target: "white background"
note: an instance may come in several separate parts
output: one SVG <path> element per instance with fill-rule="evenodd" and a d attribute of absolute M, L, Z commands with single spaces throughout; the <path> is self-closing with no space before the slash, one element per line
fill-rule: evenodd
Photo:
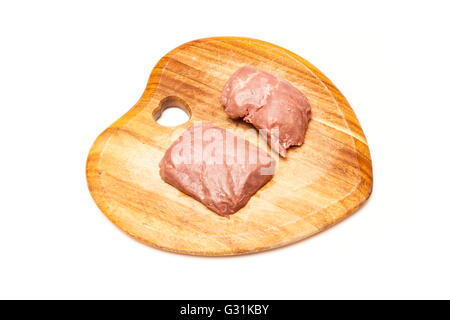
<path fill-rule="evenodd" d="M 449 11 L 446 1 L 378 1 L 371 4 L 361 1 L 315 1 L 311 4 L 295 1 L 192 1 L 2 1 L 0 5 L 0 105 L 1 109 L 0 206 L 0 298 L 220 298 L 224 299 L 343 298 L 450 298 L 450 224 L 448 175 L 449 155 Z M 287 48 L 310 61 L 329 77 L 348 99 L 359 119 L 369 142 L 374 168 L 374 189 L 371 198 L 361 210 L 329 230 L 300 243 L 264 253 L 229 258 L 201 258 L 168 253 L 145 246 L 125 235 L 103 216 L 89 194 L 85 176 L 85 164 L 89 149 L 99 133 L 131 108 L 141 95 L 153 66 L 166 53 L 182 43 L 199 38 L 224 35 L 243 36 L 265 40 Z"/>

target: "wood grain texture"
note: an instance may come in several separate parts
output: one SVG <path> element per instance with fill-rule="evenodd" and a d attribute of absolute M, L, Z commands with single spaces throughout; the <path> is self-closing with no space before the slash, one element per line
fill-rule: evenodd
<path fill-rule="evenodd" d="M 315 234 L 338 222 L 358 208 L 370 195 L 372 188 L 372 166 L 368 145 L 362 129 L 352 109 L 342 94 L 318 69 L 294 53 L 270 43 L 246 38 L 222 37 L 197 40 L 184 44 L 165 55 L 153 69 L 144 93 L 135 106 L 98 137 L 89 153 L 86 170 L 89 189 L 95 201 L 103 213 L 120 228 L 137 239 L 154 247 L 180 253 L 200 255 L 231 255 L 261 251 L 287 245 Z M 195 200 L 162 181 L 159 175 L 158 163 L 167 149 L 176 138 L 196 121 L 212 122 L 266 148 L 250 125 L 228 118 L 219 101 L 221 91 L 226 81 L 237 69 L 246 64 L 253 65 L 287 80 L 305 94 L 312 107 L 312 117 L 303 147 L 289 149 L 286 159 L 279 159 L 275 177 L 254 195 L 247 205 L 229 218 L 220 217 Z M 154 120 L 166 97 L 176 97 L 187 104 L 191 117 L 187 123 L 177 127 L 163 127 Z"/>

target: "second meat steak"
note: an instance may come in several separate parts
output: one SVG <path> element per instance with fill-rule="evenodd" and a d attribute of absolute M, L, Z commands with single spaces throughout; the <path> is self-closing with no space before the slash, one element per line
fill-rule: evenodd
<path fill-rule="evenodd" d="M 307 99 L 301 92 L 286 81 L 275 76 L 267 72 L 251 66 L 244 66 L 235 72 L 226 83 L 221 96 L 221 102 L 225 107 L 225 112 L 233 119 L 244 117 L 244 120 L 254 125 L 257 129 L 266 130 L 268 143 L 272 146 L 272 148 L 282 156 L 286 158 L 286 150 L 291 146 L 298 146 L 303 143 L 308 123 L 311 117 L 311 107 Z"/>

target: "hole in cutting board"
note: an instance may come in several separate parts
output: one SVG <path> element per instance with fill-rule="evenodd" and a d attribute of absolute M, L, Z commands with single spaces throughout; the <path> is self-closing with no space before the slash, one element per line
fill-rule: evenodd
<path fill-rule="evenodd" d="M 163 126 L 177 126 L 185 123 L 189 120 L 191 116 L 191 112 L 189 106 L 181 99 L 172 95 L 161 100 L 159 107 L 153 112 L 153 117 L 155 121 L 159 124 Z"/>

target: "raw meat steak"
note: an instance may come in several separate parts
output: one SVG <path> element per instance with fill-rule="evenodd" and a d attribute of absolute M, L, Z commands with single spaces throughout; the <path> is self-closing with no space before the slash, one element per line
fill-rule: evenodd
<path fill-rule="evenodd" d="M 275 160 L 263 150 L 230 132 L 207 123 L 200 123 L 194 125 L 185 131 L 171 146 L 166 152 L 159 165 L 162 179 L 186 194 L 191 196 L 201 202 L 210 209 L 222 216 L 227 216 L 234 213 L 244 206 L 257 191 L 272 178 L 275 166 Z"/>
<path fill-rule="evenodd" d="M 281 156 L 286 157 L 286 150 L 291 146 L 298 146 L 303 143 L 308 124 L 311 117 L 311 108 L 307 99 L 301 92 L 286 81 L 275 76 L 265 71 L 256 68 L 252 66 L 244 66 L 235 72 L 226 83 L 221 96 L 221 102 L 225 107 L 225 112 L 233 119 L 244 117 L 244 120 L 254 125 L 257 129 L 266 131 L 268 142 L 274 151 L 278 152 Z"/>

